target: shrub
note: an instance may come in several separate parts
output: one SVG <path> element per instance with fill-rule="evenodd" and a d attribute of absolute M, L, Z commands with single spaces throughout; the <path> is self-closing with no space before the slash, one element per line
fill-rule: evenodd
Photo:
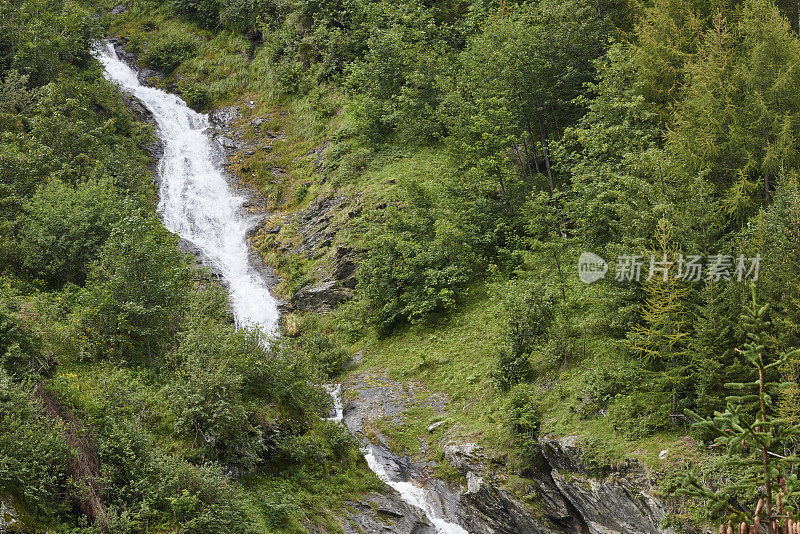
<path fill-rule="evenodd" d="M 249 470 L 257 464 L 261 452 L 259 431 L 250 423 L 247 410 L 241 395 L 241 379 L 223 363 L 218 366 L 207 360 L 197 358 L 185 363 L 186 379 L 175 386 L 172 395 L 173 408 L 176 414 L 175 425 L 176 432 L 192 440 L 195 447 L 195 458 L 207 458 L 218 461 L 223 464 Z"/>
<path fill-rule="evenodd" d="M 302 434 L 291 434 L 283 436 L 278 443 L 278 457 L 286 464 L 301 466 L 311 472 L 324 468 L 332 464 L 340 464 L 344 462 L 355 462 L 359 455 L 356 439 L 342 426 L 325 421 L 318 421 L 310 430 Z"/>
<path fill-rule="evenodd" d="M 24 215 L 21 220 L 21 247 L 25 254 L 24 264 L 30 271 L 35 273 L 53 286 L 59 286 L 69 282 L 83 284 L 88 273 L 89 264 L 93 261 L 110 233 L 113 224 L 121 218 L 122 212 L 121 202 L 113 187 L 109 183 L 90 181 L 72 187 L 55 178 L 38 189 L 33 198 L 24 206 Z"/>
<path fill-rule="evenodd" d="M 530 456 L 540 449 L 537 439 L 541 423 L 541 412 L 536 403 L 536 397 L 529 387 L 525 385 L 517 385 L 511 392 L 509 398 L 509 419 L 512 430 L 518 438 L 518 444 L 524 455 Z"/>
<path fill-rule="evenodd" d="M 172 73 L 180 64 L 193 56 L 198 48 L 198 39 L 194 37 L 181 33 L 175 32 L 170 32 L 161 36 L 156 40 L 149 43 L 146 48 L 140 59 L 147 66 L 157 70 L 160 70 L 168 74 Z"/>
<path fill-rule="evenodd" d="M 653 389 L 645 391 L 635 391 L 626 395 L 618 396 L 614 402 L 609 406 L 607 416 L 617 432 L 630 439 L 638 439 L 649 436 L 659 431 L 670 428 L 671 424 L 670 414 L 671 400 L 671 393 Z"/>
<path fill-rule="evenodd" d="M 219 22 L 220 0 L 171 0 L 171 2 L 180 13 L 188 16 L 199 23 L 202 26 L 206 28 L 214 28 Z"/>
<path fill-rule="evenodd" d="M 35 511 L 54 515 L 61 507 L 62 498 L 67 486 L 67 473 L 73 452 L 67 444 L 60 425 L 55 425 L 41 414 L 34 398 L 29 391 L 13 383 L 8 374 L 0 367 L 0 492 L 9 493 Z"/>
<path fill-rule="evenodd" d="M 122 220 L 113 230 L 97 261 L 92 266 L 84 295 L 84 308 L 81 312 L 81 324 L 92 343 L 86 347 L 93 357 L 106 357 L 113 354 L 116 358 L 135 364 L 146 363 L 151 366 L 170 342 L 170 336 L 175 333 L 185 309 L 189 282 L 189 273 L 184 255 L 177 249 L 177 237 L 166 231 L 155 216 L 144 216 L 134 211 Z"/>
<path fill-rule="evenodd" d="M 498 350 L 498 365 L 494 375 L 501 389 L 506 389 L 528 378 L 532 371 L 530 357 L 537 343 L 545 338 L 555 315 L 555 304 L 544 288 L 536 285 L 528 287 L 523 286 L 510 289 L 504 304 L 507 317 L 506 332 L 506 346 Z M 541 363 L 540 358 L 536 362 Z"/>
<path fill-rule="evenodd" d="M 37 374 L 47 370 L 47 364 L 41 356 L 40 340 L 21 324 L 17 316 L 3 304 L 0 302 L 0 367 L 9 375 L 18 379 L 27 378 L 32 374 Z"/>
<path fill-rule="evenodd" d="M 179 90 L 183 99 L 187 104 L 190 107 L 196 111 L 203 111 L 208 107 L 212 100 L 210 90 L 204 85 L 192 82 L 184 82 L 179 85 Z"/>

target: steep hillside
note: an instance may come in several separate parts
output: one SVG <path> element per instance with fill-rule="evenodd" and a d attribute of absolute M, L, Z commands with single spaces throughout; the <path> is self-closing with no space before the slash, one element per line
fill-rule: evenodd
<path fill-rule="evenodd" d="M 434 532 L 433 515 L 472 532 L 695 532 L 712 525 L 795 520 L 799 490 L 795 480 L 800 282 L 800 152 L 800 45 L 795 2 L 674 0 L 389 1 L 175 0 L 86 1 L 16 0 L 0 8 L 0 120 L 4 126 L 0 167 L 4 211 L 0 218 L 0 389 L 16 415 L 0 434 L 0 499 L 29 530 L 332 532 Z M 180 95 L 191 108 L 208 113 L 220 161 L 257 222 L 248 235 L 252 263 L 270 280 L 281 303 L 280 336 L 268 342 L 256 331 L 234 328 L 223 281 L 201 252 L 165 233 L 156 216 L 155 161 L 160 154 L 147 111 L 105 81 L 89 50 L 99 37 L 109 37 L 145 83 Z M 373 476 L 358 447 L 365 446 L 393 482 L 408 481 L 428 492 L 432 513 L 413 507 Z M 344 426 L 329 420 L 328 383 L 342 383 Z M 40 24 L 54 29 L 46 47 L 39 38 Z"/>

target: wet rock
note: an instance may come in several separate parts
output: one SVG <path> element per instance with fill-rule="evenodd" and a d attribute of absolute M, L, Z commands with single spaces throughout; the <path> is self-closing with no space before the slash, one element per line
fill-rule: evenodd
<path fill-rule="evenodd" d="M 158 81 L 164 80 L 167 76 L 165 74 L 159 71 L 153 69 L 147 68 L 140 69 L 137 74 L 137 77 L 140 83 L 151 86 L 156 85 Z"/>
<path fill-rule="evenodd" d="M 385 534 L 389 532 L 401 534 L 435 534 L 436 530 L 420 510 L 405 503 L 395 491 L 388 487 L 384 493 L 370 493 L 357 502 L 353 502 L 343 518 L 344 530 L 347 534 Z"/>
<path fill-rule="evenodd" d="M 342 385 L 342 391 L 353 393 L 345 396 L 346 401 L 343 410 L 343 422 L 350 432 L 355 435 L 362 435 L 368 422 L 381 418 L 386 419 L 393 423 L 402 423 L 400 417 L 413 402 L 411 394 L 402 384 L 383 375 L 372 373 L 357 373 L 349 376 Z M 386 447 L 386 442 L 380 442 L 376 444 Z"/>
<path fill-rule="evenodd" d="M 445 459 L 454 467 L 460 471 L 465 472 L 476 472 L 480 473 L 483 469 L 481 461 L 485 461 L 485 457 L 480 451 L 478 444 L 467 442 L 465 443 L 448 443 L 443 448 Z"/>
<path fill-rule="evenodd" d="M 178 249 L 193 258 L 189 265 L 193 268 L 195 280 L 205 280 L 219 283 L 226 287 L 228 286 L 222 272 L 214 262 L 198 247 L 189 241 L 182 238 L 178 244 Z"/>
<path fill-rule="evenodd" d="M 127 108 L 131 111 L 137 121 L 149 124 L 155 126 L 156 122 L 154 116 L 138 98 L 129 93 L 121 92 L 120 95 Z M 154 136 L 152 140 L 143 146 L 150 156 L 150 160 L 148 163 L 148 169 L 154 174 L 156 174 L 158 163 L 164 154 L 164 144 L 158 136 Z"/>
<path fill-rule="evenodd" d="M 216 137 L 216 141 L 223 149 L 228 150 L 235 150 L 238 148 L 238 144 L 231 138 L 224 135 Z"/>
<path fill-rule="evenodd" d="M 443 446 L 446 458 L 465 478 L 466 486 L 451 483 L 434 477 L 430 463 L 417 461 L 395 455 L 387 449 L 385 437 L 370 424 L 380 418 L 391 425 L 402 424 L 402 416 L 407 409 L 423 402 L 432 406 L 429 401 L 420 401 L 415 388 L 373 373 L 357 373 L 349 377 L 342 386 L 348 400 L 344 408 L 344 421 L 350 432 L 363 437 L 367 427 L 377 443 L 373 443 L 374 454 L 386 467 L 387 475 L 394 480 L 409 480 L 429 491 L 430 504 L 440 517 L 458 524 L 471 533 L 504 534 L 532 533 L 551 534 L 566 532 L 583 532 L 581 522 L 571 512 L 565 500 L 558 502 L 561 506 L 551 506 L 543 499 L 543 510 L 533 511 L 483 474 L 489 471 L 482 462 L 486 462 L 483 452 L 474 442 L 453 442 Z M 432 403 L 442 409 L 447 405 L 440 398 Z M 552 492 L 560 496 L 551 479 Z"/>
<path fill-rule="evenodd" d="M 240 110 L 235 106 L 228 106 L 216 109 L 209 114 L 209 118 L 212 124 L 221 127 L 231 127 L 240 117 Z"/>

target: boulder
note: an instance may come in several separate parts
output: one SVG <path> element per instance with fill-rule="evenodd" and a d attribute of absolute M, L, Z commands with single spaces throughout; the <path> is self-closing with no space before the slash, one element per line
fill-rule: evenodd
<path fill-rule="evenodd" d="M 333 309 L 350 296 L 350 291 L 342 287 L 334 280 L 327 280 L 312 286 L 307 286 L 297 291 L 291 299 L 289 304 L 292 309 L 307 312 L 320 313 L 329 311 Z"/>

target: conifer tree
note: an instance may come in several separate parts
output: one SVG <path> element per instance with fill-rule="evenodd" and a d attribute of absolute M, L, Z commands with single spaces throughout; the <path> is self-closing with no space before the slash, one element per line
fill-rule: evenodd
<path fill-rule="evenodd" d="M 655 238 L 653 256 L 654 264 L 665 270 L 655 273 L 652 265 L 645 287 L 646 298 L 643 309 L 641 323 L 633 327 L 629 333 L 627 342 L 632 349 L 643 361 L 647 370 L 655 374 L 655 383 L 662 385 L 661 390 L 671 392 L 671 406 L 673 417 L 676 413 L 679 390 L 686 377 L 687 371 L 687 348 L 690 334 L 685 306 L 688 289 L 678 278 L 674 266 L 669 265 L 676 255 L 670 223 L 663 218 L 658 224 Z"/>
<path fill-rule="evenodd" d="M 800 427 L 787 424 L 785 419 L 775 417 L 774 394 L 787 386 L 770 380 L 769 375 L 786 363 L 797 351 L 785 352 L 772 356 L 767 352 L 768 334 L 767 305 L 758 305 L 756 298 L 755 286 L 751 285 L 752 302 L 742 318 L 748 333 L 748 340 L 740 351 L 745 360 L 759 374 L 755 381 L 724 384 L 739 393 L 726 397 L 726 411 L 715 413 L 713 417 L 704 418 L 687 409 L 687 414 L 696 420 L 694 428 L 717 435 L 716 442 L 726 447 L 729 455 L 725 465 L 741 473 L 738 478 L 716 489 L 703 486 L 693 474 L 685 476 L 680 493 L 706 500 L 715 512 L 727 513 L 731 521 L 752 524 L 749 528 L 740 524 L 740 532 L 762 532 L 761 525 L 765 526 L 768 533 L 787 532 L 797 514 L 800 495 L 800 482 L 791 467 L 800 461 L 796 456 L 783 456 L 775 452 L 778 447 L 800 436 Z M 753 503 L 760 497 L 753 515 L 744 513 L 737 499 L 742 493 Z"/>

